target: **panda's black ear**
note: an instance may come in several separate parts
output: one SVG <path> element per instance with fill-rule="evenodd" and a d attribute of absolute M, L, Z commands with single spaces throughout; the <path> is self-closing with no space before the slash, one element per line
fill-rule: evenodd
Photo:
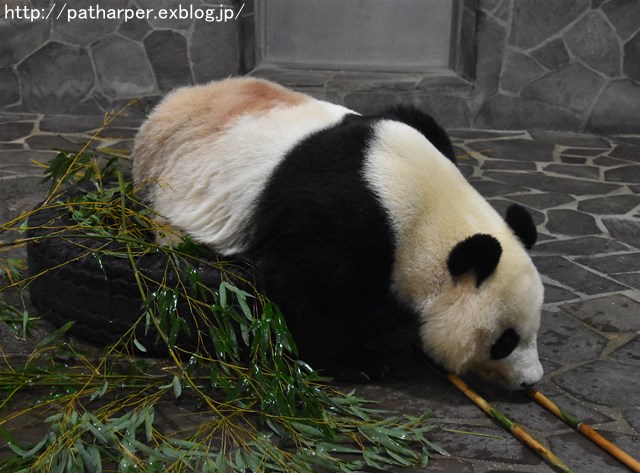
<path fill-rule="evenodd" d="M 502 251 L 502 247 L 496 238 L 490 235 L 484 234 L 476 234 L 460 242 L 452 249 L 448 257 L 447 266 L 452 277 L 458 277 L 473 271 L 476 277 L 476 287 L 479 287 L 494 271 L 498 264 Z"/>
<path fill-rule="evenodd" d="M 433 117 L 413 106 L 404 106 L 400 105 L 386 110 L 381 117 L 402 122 L 416 129 L 422 134 L 446 157 L 455 164 L 456 160 L 454 149 L 448 135 L 445 131 L 436 121 Z"/>
<path fill-rule="evenodd" d="M 507 210 L 505 220 L 506 222 L 523 244 L 526 249 L 531 249 L 537 240 L 537 230 L 532 217 L 528 211 L 523 206 L 516 204 L 512 204 Z"/>

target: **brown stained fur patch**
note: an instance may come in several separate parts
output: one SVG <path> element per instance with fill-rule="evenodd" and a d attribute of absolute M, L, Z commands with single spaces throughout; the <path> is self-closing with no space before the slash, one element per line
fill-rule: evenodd
<path fill-rule="evenodd" d="M 211 140 L 242 115 L 259 115 L 277 107 L 292 107 L 312 99 L 308 96 L 287 89 L 277 84 L 254 78 L 233 78 L 198 86 L 181 88 L 168 95 L 154 110 L 141 128 L 136 138 L 134 151 L 133 174 L 138 186 L 160 181 L 165 169 L 172 167 L 167 157 L 172 155 L 179 147 L 183 147 L 182 152 L 175 156 L 176 160 L 191 147 L 199 146 L 203 139 Z"/>

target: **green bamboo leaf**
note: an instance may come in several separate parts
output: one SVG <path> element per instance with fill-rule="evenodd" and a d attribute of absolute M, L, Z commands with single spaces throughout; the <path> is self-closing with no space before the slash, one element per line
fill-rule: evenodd
<path fill-rule="evenodd" d="M 386 464 L 386 459 L 375 453 L 373 448 L 365 448 L 362 452 L 365 461 L 367 465 L 381 471 L 385 470 L 384 464 Z"/>
<path fill-rule="evenodd" d="M 153 440 L 153 431 L 154 411 L 153 407 L 149 407 L 145 408 L 144 412 L 145 432 L 146 438 L 149 443 Z"/>
<path fill-rule="evenodd" d="M 236 292 L 237 299 L 243 313 L 247 319 L 247 320 L 251 320 L 253 319 L 253 315 L 248 303 L 245 297 L 250 295 L 239 290 L 239 292 Z"/>
<path fill-rule="evenodd" d="M 80 439 L 77 439 L 74 443 L 74 447 L 80 455 L 80 457 L 82 460 L 83 464 L 87 466 L 89 471 L 97 473 L 102 473 L 102 465 L 99 453 L 93 445 L 89 445 L 87 448 L 93 447 L 93 451 L 92 449 L 91 452 L 96 452 L 98 456 L 96 459 L 95 453 L 91 453 L 88 449 L 87 450 Z M 83 467 L 80 471 L 84 471 Z"/>
<path fill-rule="evenodd" d="M 133 341 L 133 342 L 137 349 L 144 353 L 148 352 L 147 351 L 146 347 L 140 342 L 136 339 L 138 338 L 134 338 Z"/>
<path fill-rule="evenodd" d="M 71 453 L 71 451 L 65 451 L 64 454 L 65 461 L 63 465 L 61 461 L 62 468 L 61 471 L 72 473 L 76 473 L 77 470 L 74 467 L 75 462 L 74 457 Z"/>
<path fill-rule="evenodd" d="M 373 442 L 381 445 L 387 449 L 406 457 L 413 454 L 412 450 L 402 445 L 385 434 L 378 429 L 374 430 L 369 428 L 364 428 L 360 430 L 365 436 Z"/>
<path fill-rule="evenodd" d="M 35 349 L 38 349 L 48 345 L 59 338 L 69 330 L 73 325 L 75 321 L 69 321 L 49 335 L 43 338 L 40 342 L 36 344 Z"/>
<path fill-rule="evenodd" d="M 430 453 L 428 449 L 425 447 L 423 447 L 422 450 L 421 462 L 420 464 L 422 468 L 426 468 L 428 465 L 430 457 Z"/>
<path fill-rule="evenodd" d="M 15 444 L 11 442 L 7 444 L 10 449 L 19 456 L 23 458 L 30 458 L 35 456 L 46 444 L 48 440 L 48 436 L 44 436 L 34 447 L 28 450 L 25 450 L 19 447 Z"/>
<path fill-rule="evenodd" d="M 67 421 L 69 428 L 74 428 L 77 424 L 79 415 L 77 410 L 73 410 L 70 414 Z"/>
<path fill-rule="evenodd" d="M 119 462 L 119 471 L 123 473 L 137 473 L 138 469 L 137 465 L 128 455 L 123 455 Z"/>
<path fill-rule="evenodd" d="M 60 412 L 46 418 L 45 418 L 44 422 L 47 423 L 51 423 L 59 421 L 64 415 L 64 413 Z"/>
<path fill-rule="evenodd" d="M 171 438 L 169 442 L 172 446 L 184 449 L 190 450 L 195 449 L 200 447 L 202 446 L 198 442 L 187 440 L 176 438 Z"/>
<path fill-rule="evenodd" d="M 215 470 L 212 470 L 214 473 L 227 471 L 226 470 L 227 466 L 227 460 L 225 456 L 222 452 L 219 452 L 216 457 L 215 460 Z"/>
<path fill-rule="evenodd" d="M 451 454 L 443 448 L 436 444 L 430 441 L 425 438 L 422 438 L 422 443 L 432 450 L 441 455 L 447 457 L 451 456 Z"/>
<path fill-rule="evenodd" d="M 291 422 L 291 426 L 300 432 L 310 436 L 311 438 L 318 439 L 325 439 L 325 434 L 321 430 L 310 425 L 298 422 Z"/>
<path fill-rule="evenodd" d="M 169 331 L 167 340 L 167 344 L 170 349 L 174 349 L 180 329 L 180 318 L 174 315 L 171 319 L 171 325 Z"/>
<path fill-rule="evenodd" d="M 26 232 L 29 227 L 28 218 L 24 218 L 26 219 L 23 219 L 18 228 L 19 228 L 19 233 L 22 234 L 26 233 Z"/>
<path fill-rule="evenodd" d="M 109 423 L 110 429 L 116 432 L 127 429 L 135 420 L 135 411 L 129 411 L 120 417 L 111 419 Z M 104 425 L 96 418 L 91 414 L 85 414 L 92 424 L 97 425 L 100 429 L 104 428 Z"/>
<path fill-rule="evenodd" d="M 219 303 L 222 308 L 224 308 L 228 307 L 227 302 L 227 290 L 228 284 L 224 281 L 222 281 L 219 286 L 218 295 L 219 299 Z"/>
<path fill-rule="evenodd" d="M 174 461 L 183 456 L 183 452 L 181 450 L 177 450 L 173 445 L 176 439 L 170 439 L 169 442 L 171 443 L 165 443 L 161 444 L 159 450 L 162 455 L 169 461 Z"/>
<path fill-rule="evenodd" d="M 247 300 L 254 297 L 252 295 L 225 281 L 221 281 L 219 292 L 220 304 L 223 307 L 228 307 L 227 291 L 233 293 L 241 309 L 242 313 L 248 321 L 253 321 L 253 314 Z"/>
<path fill-rule="evenodd" d="M 12 442 L 7 442 L 7 446 L 17 455 L 25 459 L 28 455 L 27 456 L 27 451 L 21 448 L 16 444 Z"/>
<path fill-rule="evenodd" d="M 29 323 L 30 319 L 28 311 L 25 309 L 22 313 L 22 337 L 25 339 L 29 337 Z"/>
<path fill-rule="evenodd" d="M 110 443 L 108 438 L 103 431 L 103 429 L 98 428 L 92 425 L 91 423 L 87 422 L 85 425 L 86 430 L 88 430 L 97 440 L 103 444 L 108 444 Z"/>
<path fill-rule="evenodd" d="M 247 469 L 247 465 L 244 459 L 244 453 L 241 449 L 236 451 L 234 469 L 236 469 L 240 471 L 244 471 Z"/>
<path fill-rule="evenodd" d="M 243 323 L 240 327 L 241 333 L 241 337 L 245 346 L 250 346 L 251 341 L 250 339 L 251 327 Z"/>
<path fill-rule="evenodd" d="M 171 382 L 173 391 L 175 398 L 179 398 L 182 393 L 182 387 L 179 378 L 175 375 L 174 375 Z"/>
<path fill-rule="evenodd" d="M 350 446 L 338 444 L 339 443 L 334 443 L 318 442 L 316 445 L 318 449 L 321 449 L 325 451 L 333 453 L 354 454 L 360 454 L 362 451 L 359 449 L 354 448 Z"/>
<path fill-rule="evenodd" d="M 386 449 L 386 453 L 400 465 L 402 466 L 409 467 L 414 465 L 416 458 L 414 453 L 410 456 L 411 460 L 408 458 L 400 455 L 390 449 Z"/>
<path fill-rule="evenodd" d="M 138 451 L 150 458 L 154 458 L 157 460 L 169 462 L 173 461 L 176 458 L 168 456 L 136 439 L 134 439 L 129 442 L 131 447 L 133 447 Z"/>
<path fill-rule="evenodd" d="M 352 405 L 354 406 L 351 406 L 351 410 L 355 415 L 361 419 L 366 422 L 371 422 L 371 416 L 369 415 L 362 409 L 356 405 Z"/>
<path fill-rule="evenodd" d="M 102 471 L 102 461 L 99 449 L 94 445 L 88 445 L 86 449 L 93 462 L 93 464 L 97 466 L 97 473 L 101 473 Z"/>
<path fill-rule="evenodd" d="M 101 386 L 100 388 L 99 388 L 90 396 L 89 401 L 90 402 L 98 398 L 100 398 L 105 394 L 107 390 L 109 385 L 108 381 L 105 380 Z"/>

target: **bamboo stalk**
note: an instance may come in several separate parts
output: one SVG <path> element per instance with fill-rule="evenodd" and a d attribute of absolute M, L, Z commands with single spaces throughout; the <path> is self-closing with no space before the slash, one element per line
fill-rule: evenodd
<path fill-rule="evenodd" d="M 587 424 L 559 407 L 548 398 L 538 391 L 534 389 L 528 389 L 527 395 L 573 428 L 577 430 L 590 440 L 621 462 L 631 470 L 636 473 L 640 473 L 640 462 L 635 459 L 611 442 L 605 438 Z"/>
<path fill-rule="evenodd" d="M 553 466 L 565 473 L 574 473 L 569 467 L 551 451 L 523 429 L 519 424 L 515 423 L 510 420 L 476 393 L 457 376 L 453 374 L 449 374 L 448 379 L 483 411 L 494 419 L 523 443 L 545 459 Z"/>

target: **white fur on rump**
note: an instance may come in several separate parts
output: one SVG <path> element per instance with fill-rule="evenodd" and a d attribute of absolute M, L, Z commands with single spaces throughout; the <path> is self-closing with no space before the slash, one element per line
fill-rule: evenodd
<path fill-rule="evenodd" d="M 400 122 L 382 121 L 377 124 L 374 142 L 369 146 L 365 171 L 366 179 L 389 211 L 397 241 L 393 279 L 395 293 L 421 315 L 423 323 L 421 334 L 423 345 L 436 360 L 454 372 L 463 373 L 472 368 L 515 389 L 539 381 L 543 374 L 536 347 L 536 336 L 539 326 L 543 289 L 538 273 L 522 245 L 502 218 L 465 179 L 452 162 L 442 156 L 426 138 L 414 129 Z M 459 242 L 477 233 L 490 234 L 500 242 L 503 252 L 495 272 L 476 289 L 473 275 L 454 282 L 447 270 L 447 258 L 452 248 Z M 522 339 L 513 353 L 503 360 L 491 361 L 487 349 L 506 328 L 515 328 Z"/>
<path fill-rule="evenodd" d="M 164 99 L 154 110 L 137 135 L 134 148 L 134 176 L 137 184 L 143 187 L 155 211 L 179 230 L 187 231 L 194 240 L 210 246 L 223 255 L 239 254 L 246 250 L 249 220 L 257 199 L 272 171 L 285 156 L 287 151 L 306 136 L 318 130 L 334 125 L 347 113 L 354 113 L 343 107 L 317 100 L 267 81 L 251 78 L 234 78 L 201 86 L 178 89 Z"/>

